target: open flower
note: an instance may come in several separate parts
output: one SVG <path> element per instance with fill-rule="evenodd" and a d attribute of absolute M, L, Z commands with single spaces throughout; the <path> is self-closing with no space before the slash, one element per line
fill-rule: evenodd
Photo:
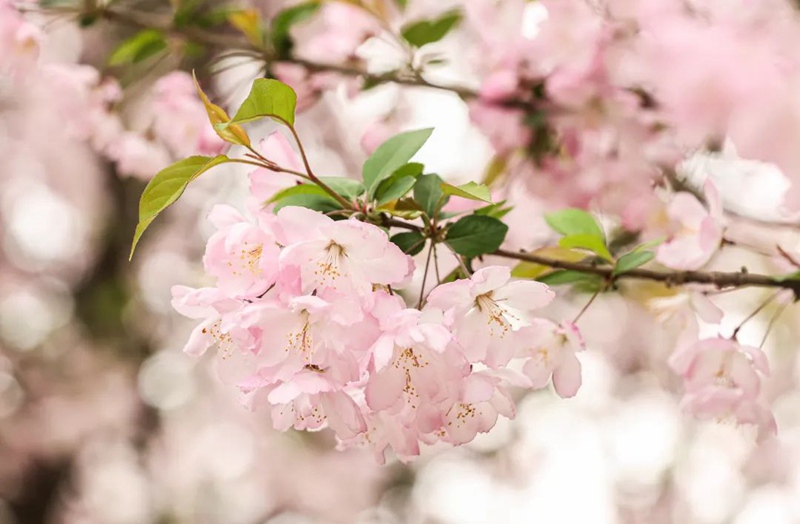
<path fill-rule="evenodd" d="M 530 326 L 533 319 L 532 312 L 549 304 L 555 295 L 545 284 L 531 281 L 511 281 L 510 269 L 506 267 L 490 266 L 479 270 L 468 280 L 461 280 L 439 286 L 429 294 L 427 307 L 442 311 L 466 357 L 471 362 L 482 362 L 492 367 L 504 366 L 519 350 L 525 348 L 528 342 L 521 332 L 523 328 Z"/>
<path fill-rule="evenodd" d="M 712 182 L 706 181 L 705 192 L 708 209 L 693 195 L 687 192 L 678 192 L 668 206 L 667 213 L 670 219 L 677 227 L 667 242 L 658 247 L 657 261 L 673 269 L 686 270 L 698 269 L 708 262 L 720 246 L 723 236 L 723 223 L 722 208 L 719 195 Z"/>
<path fill-rule="evenodd" d="M 413 269 L 411 258 L 403 253 L 379 227 L 353 219 L 337 221 L 309 209 L 297 207 L 285 207 L 278 212 L 278 219 L 283 231 L 286 243 L 290 244 L 281 252 L 280 263 L 282 269 L 293 267 L 299 269 L 302 293 L 309 294 L 313 292 L 322 293 L 329 291 L 346 295 L 352 293 L 361 297 L 371 295 L 373 284 L 386 285 L 395 285 L 405 280 Z"/>

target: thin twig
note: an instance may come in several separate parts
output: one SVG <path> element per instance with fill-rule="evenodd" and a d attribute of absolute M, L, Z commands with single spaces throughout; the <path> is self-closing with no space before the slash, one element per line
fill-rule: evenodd
<path fill-rule="evenodd" d="M 779 295 L 781 291 L 779 290 L 770 295 L 770 296 L 752 312 L 740 322 L 738 326 L 734 330 L 732 336 L 735 339 L 741 329 L 747 322 L 753 318 L 761 311 Z"/>
<path fill-rule="evenodd" d="M 778 309 L 771 319 L 768 325 L 761 342 L 758 348 L 763 348 L 774 325 L 777 320 L 783 313 L 789 305 L 788 303 L 783 303 Z"/>
<path fill-rule="evenodd" d="M 435 248 L 435 246 L 432 242 L 428 252 L 428 254 L 423 275 L 417 309 L 421 309 L 423 305 L 425 294 L 425 288 L 429 269 L 433 252 Z"/>

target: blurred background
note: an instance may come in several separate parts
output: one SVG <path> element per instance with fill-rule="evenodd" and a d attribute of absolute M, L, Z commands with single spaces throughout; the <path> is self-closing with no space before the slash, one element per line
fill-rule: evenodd
<path fill-rule="evenodd" d="M 68 2 L 10 3 L 0 0 L 0 439 L 0 523 L 116 524 L 387 523 L 696 523 L 775 524 L 800 522 L 800 394 L 797 390 L 797 317 L 791 310 L 777 318 L 766 345 L 774 372 L 766 392 L 778 417 L 779 438 L 758 447 L 744 430 L 729 425 L 696 422 L 679 412 L 679 383 L 664 363 L 675 345 L 673 303 L 687 299 L 673 291 L 637 289 L 600 296 L 581 320 L 590 350 L 581 355 L 585 383 L 576 398 L 564 401 L 547 389 L 519 399 L 517 420 L 500 420 L 493 431 L 458 449 L 428 449 L 413 464 L 376 465 L 369 451 L 338 451 L 328 433 L 274 432 L 268 416 L 242 408 L 235 392 L 219 384 L 207 358 L 195 359 L 180 352 L 194 324 L 171 310 L 171 285 L 203 285 L 202 252 L 211 230 L 204 217 L 214 203 L 245 204 L 248 171 L 223 168 L 203 177 L 148 233 L 132 263 L 127 260 L 141 192 L 149 176 L 172 159 L 204 148 L 199 132 L 206 119 L 190 88 L 187 95 L 164 80 L 172 71 L 195 69 L 211 96 L 228 108 L 243 98 L 264 65 L 246 57 L 204 53 L 159 53 L 132 64 L 109 65 L 109 55 L 136 31 L 123 25 L 80 18 Z M 357 175 L 375 136 L 430 125 L 437 129 L 418 159 L 453 183 L 480 179 L 493 161 L 493 146 L 470 120 L 468 105 L 453 93 L 387 85 L 353 95 L 344 84 L 311 97 L 297 124 L 315 167 L 327 175 Z M 479 82 L 462 47 L 473 37 L 465 30 L 434 49 L 456 58 L 436 74 L 474 89 Z M 536 245 L 549 238 L 538 208 L 524 208 L 509 216 L 516 245 Z M 732 328 L 767 296 L 763 291 L 743 291 L 714 297 Z M 733 248 L 714 263 L 723 270 L 775 271 L 764 258 Z M 378 71 L 394 52 L 381 38 L 370 38 L 358 47 L 359 59 Z M 759 345 L 772 314 L 765 314 L 742 329 L 743 340 Z M 552 307 L 553 318 L 574 316 L 588 298 L 568 296 Z M 153 107 L 188 129 L 180 139 L 161 133 Z M 461 3 L 414 0 L 411 18 Z M 125 2 L 146 14 L 170 9 L 166 2 Z M 546 14 L 526 8 L 523 22 L 532 32 Z M 250 5 L 266 15 L 277 12 L 282 2 L 255 1 Z M 275 130 L 264 124 L 250 134 L 263 137 Z M 742 184 L 722 188 L 732 200 Z M 793 229 L 779 233 L 797 245 Z M 168 78 L 182 86 L 186 73 Z M 758 238 L 758 229 L 740 233 Z M 762 210 L 773 206 L 767 195 Z"/>

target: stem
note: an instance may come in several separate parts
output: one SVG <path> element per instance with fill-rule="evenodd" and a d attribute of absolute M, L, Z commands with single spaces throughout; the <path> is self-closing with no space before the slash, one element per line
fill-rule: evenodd
<path fill-rule="evenodd" d="M 778 319 L 783 313 L 788 306 L 789 305 L 785 303 L 780 306 L 776 312 L 771 318 L 761 342 L 759 346 L 759 349 L 763 348 L 773 327 L 775 323 Z"/>
<path fill-rule="evenodd" d="M 438 253 L 436 249 L 436 243 L 432 243 L 433 254 L 434 260 L 434 264 L 435 272 L 437 280 L 437 285 L 441 283 L 441 279 L 438 261 Z"/>
<path fill-rule="evenodd" d="M 282 121 L 290 130 L 296 143 L 309 179 L 325 191 L 342 205 L 346 209 L 355 209 L 352 203 L 347 200 L 314 175 L 312 170 L 305 150 L 294 125 L 278 117 L 274 117 Z"/>
<path fill-rule="evenodd" d="M 757 315 L 761 311 L 779 295 L 781 291 L 776 291 L 752 312 L 740 322 L 740 323 L 734 330 L 731 338 L 735 339 L 741 329 L 746 323 Z"/>
<path fill-rule="evenodd" d="M 418 303 L 417 309 L 421 309 L 423 304 L 425 294 L 425 287 L 427 279 L 429 269 L 431 261 L 432 254 L 436 246 L 432 243 L 429 249 L 424 271 Z"/>
<path fill-rule="evenodd" d="M 595 300 L 599 294 L 607 289 L 609 283 L 606 283 L 603 287 L 599 289 L 593 294 L 589 300 L 579 312 L 573 320 L 572 323 L 575 325 L 582 316 L 588 309 Z"/>

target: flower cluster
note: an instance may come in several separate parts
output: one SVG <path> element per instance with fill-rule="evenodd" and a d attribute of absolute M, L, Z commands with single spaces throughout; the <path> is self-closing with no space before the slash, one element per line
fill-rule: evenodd
<path fill-rule="evenodd" d="M 252 223 L 230 206 L 217 206 L 209 217 L 218 230 L 209 240 L 204 260 L 206 272 L 217 280 L 214 287 L 195 289 L 179 286 L 173 287 L 173 305 L 182 315 L 201 320 L 184 350 L 197 356 L 213 345 L 217 345 L 216 366 L 221 380 L 241 389 L 249 406 L 270 408 L 275 428 L 309 430 L 332 428 L 342 445 L 369 445 L 381 462 L 388 447 L 404 460 L 420 453 L 420 443 L 463 444 L 493 427 L 499 414 L 510 418 L 516 413 L 509 386 L 541 388 L 552 378 L 557 392 L 564 397 L 576 394 L 582 376 L 575 353 L 584 347 L 574 324 L 557 325 L 532 315 L 550 302 L 554 295 L 543 283 L 511 280 L 509 268 L 491 266 L 479 270 L 470 278 L 440 285 L 431 292 L 423 309 L 409 308 L 395 290 L 406 284 L 414 270 L 413 260 L 392 243 L 379 227 L 353 219 L 336 220 L 306 208 L 286 206 L 274 214 L 262 210 Z M 522 372 L 508 367 L 513 362 Z"/>
<path fill-rule="evenodd" d="M 682 403 L 683 408 L 700 419 L 733 419 L 739 424 L 749 424 L 757 426 L 760 439 L 777 431 L 776 422 L 770 410 L 758 400 L 762 376 L 769 375 L 769 366 L 766 355 L 760 349 L 740 344 L 733 339 L 711 338 L 697 341 L 677 350 L 670 359 L 670 366 L 684 378 L 685 394 Z"/>

